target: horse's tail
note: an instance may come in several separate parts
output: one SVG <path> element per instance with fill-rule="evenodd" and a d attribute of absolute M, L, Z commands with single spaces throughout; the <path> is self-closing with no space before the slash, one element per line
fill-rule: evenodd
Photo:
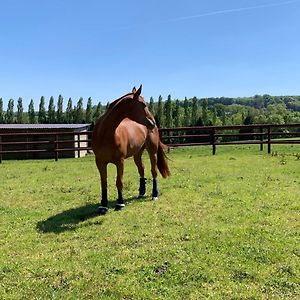
<path fill-rule="evenodd" d="M 157 166 L 163 178 L 165 178 L 171 175 L 168 165 L 168 159 L 164 151 L 164 150 L 168 149 L 168 146 L 164 145 L 160 140 L 158 147 L 157 156 Z"/>

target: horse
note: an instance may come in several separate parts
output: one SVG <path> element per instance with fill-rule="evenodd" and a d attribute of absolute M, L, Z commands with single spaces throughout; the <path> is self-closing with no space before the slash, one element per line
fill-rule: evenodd
<path fill-rule="evenodd" d="M 144 197 L 146 192 L 146 179 L 144 176 L 144 165 L 142 161 L 142 155 L 145 148 L 148 152 L 151 164 L 151 171 L 153 179 L 152 194 L 152 200 L 157 200 L 159 196 L 157 179 L 158 169 L 164 179 L 170 175 L 167 158 L 164 151 L 168 147 L 160 141 L 158 129 L 155 120 L 141 94 L 142 88 L 142 84 L 137 91 L 134 86 L 131 92 L 119 98 L 111 103 L 105 113 L 98 119 L 93 130 L 92 137 L 92 149 L 95 155 L 96 165 L 100 174 L 102 196 L 99 210 L 99 214 L 103 215 L 107 213 L 108 209 L 107 182 L 107 165 L 110 163 L 115 164 L 117 171 L 116 185 L 118 193 L 117 203 L 114 210 L 122 210 L 125 206 L 122 192 L 123 184 L 124 160 L 133 156 L 140 177 L 138 198 Z"/>

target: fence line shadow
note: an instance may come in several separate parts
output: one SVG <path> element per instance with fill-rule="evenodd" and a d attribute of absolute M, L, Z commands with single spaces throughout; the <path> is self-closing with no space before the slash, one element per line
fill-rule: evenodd
<path fill-rule="evenodd" d="M 95 204 L 88 204 L 75 208 L 69 209 L 50 217 L 45 220 L 39 221 L 36 226 L 37 230 L 42 233 L 56 233 L 58 234 L 67 231 L 72 231 L 76 229 L 79 224 L 85 221 L 99 216 L 98 210 L 99 206 L 99 202 Z M 140 199 L 139 200 L 134 197 L 132 197 L 124 200 L 127 205 L 135 200 L 140 201 L 144 201 Z M 108 208 L 109 206 L 110 212 L 115 206 L 117 201 L 109 201 Z M 102 218 L 96 223 L 101 225 L 105 220 Z"/>

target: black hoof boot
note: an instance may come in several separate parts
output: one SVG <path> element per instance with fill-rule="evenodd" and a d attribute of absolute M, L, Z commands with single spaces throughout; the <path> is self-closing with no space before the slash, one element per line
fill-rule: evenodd
<path fill-rule="evenodd" d="M 125 204 L 116 204 L 115 209 L 115 211 L 120 211 L 124 209 L 125 208 Z"/>
<path fill-rule="evenodd" d="M 108 208 L 104 206 L 100 206 L 98 210 L 98 212 L 100 215 L 104 215 L 108 212 Z"/>
<path fill-rule="evenodd" d="M 157 179 L 155 178 L 153 178 L 153 185 L 152 196 L 152 200 L 154 201 L 158 200 L 158 194 L 159 196 L 158 187 Z"/>
<path fill-rule="evenodd" d="M 139 194 L 138 197 L 139 199 L 145 197 L 146 189 L 146 183 L 147 179 L 145 178 L 140 178 Z"/>

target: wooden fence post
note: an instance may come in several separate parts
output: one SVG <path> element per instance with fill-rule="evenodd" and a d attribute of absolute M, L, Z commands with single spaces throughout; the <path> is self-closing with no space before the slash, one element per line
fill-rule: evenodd
<path fill-rule="evenodd" d="M 81 138 L 80 134 L 77 134 L 77 139 L 78 153 L 78 158 L 80 158 L 80 136 Z"/>
<path fill-rule="evenodd" d="M 55 161 L 58 161 L 58 134 L 56 134 L 55 137 L 55 144 L 54 142 L 55 150 L 54 148 L 55 154 Z"/>
<path fill-rule="evenodd" d="M 271 128 L 272 127 L 268 126 L 268 138 L 267 136 L 268 142 L 268 154 L 272 153 L 271 152 Z"/>
<path fill-rule="evenodd" d="M 261 142 L 260 147 L 260 151 L 263 151 L 263 127 L 260 127 L 260 134 L 261 132 L 260 139 Z"/>
<path fill-rule="evenodd" d="M 2 137 L 0 135 L 0 163 L 2 163 L 2 143 L 1 145 L 2 141 Z"/>
<path fill-rule="evenodd" d="M 215 137 L 215 129 L 212 129 L 211 134 L 212 151 L 213 156 L 214 155 L 216 154 L 216 150 Z"/>

